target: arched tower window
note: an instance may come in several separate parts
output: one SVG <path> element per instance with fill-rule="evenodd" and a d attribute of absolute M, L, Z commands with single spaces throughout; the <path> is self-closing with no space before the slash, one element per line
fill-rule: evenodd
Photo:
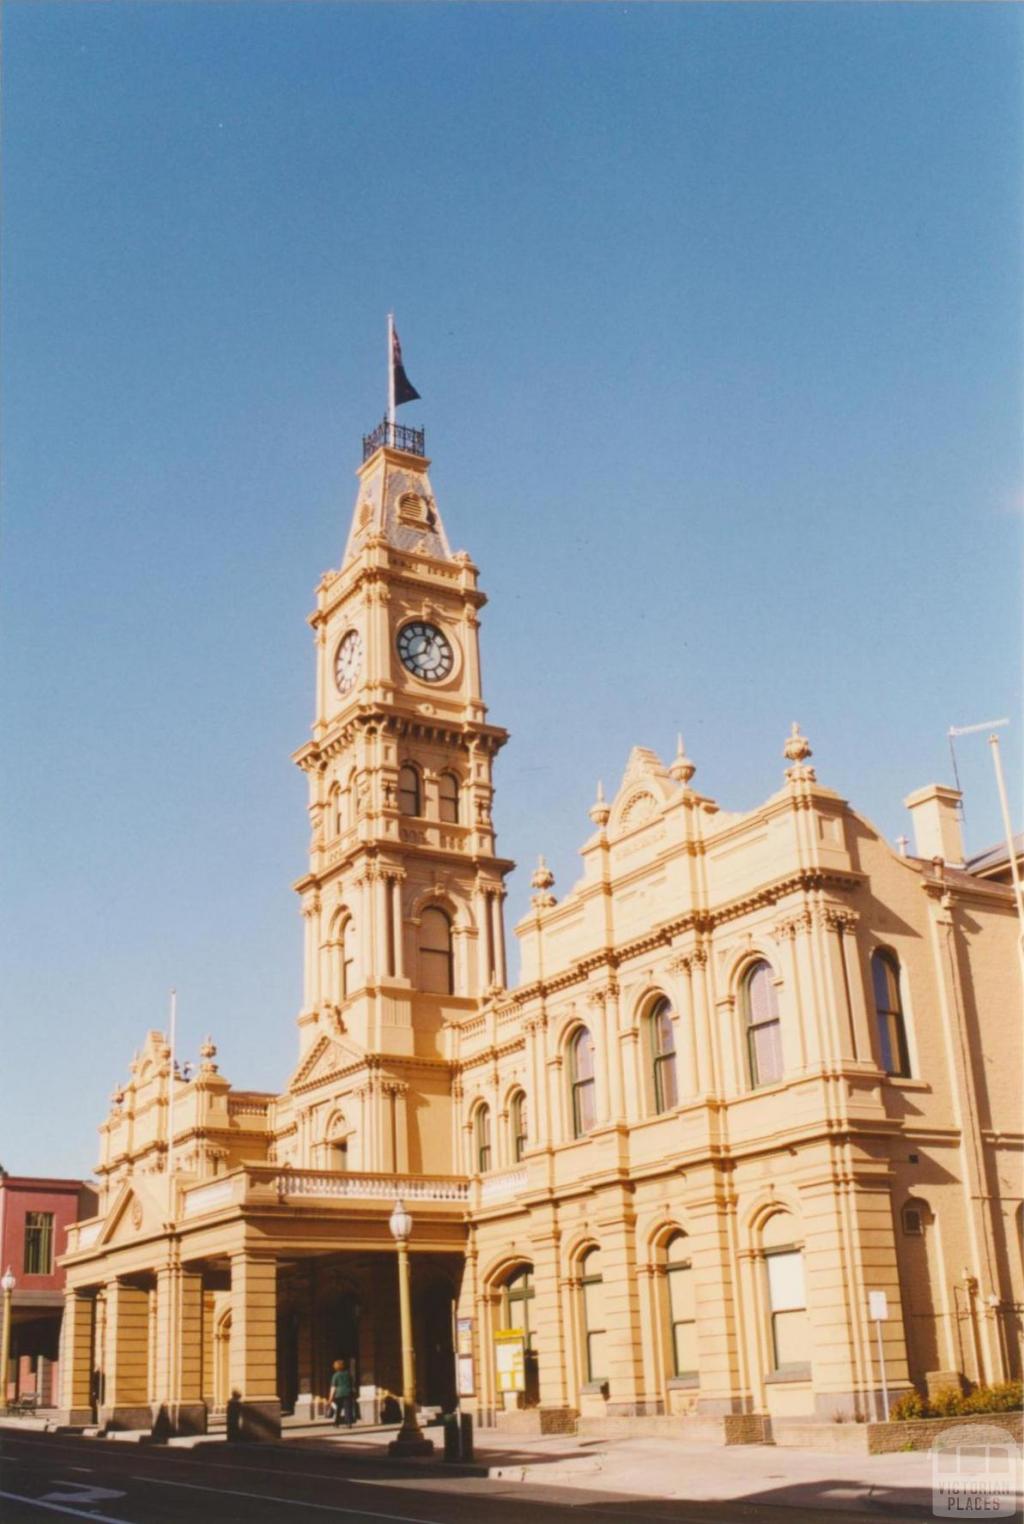
<path fill-rule="evenodd" d="M 422 912 L 420 920 L 419 947 L 420 987 L 424 992 L 448 995 L 454 993 L 452 934 L 451 922 L 444 910 L 436 907 L 429 907 Z"/>
<path fill-rule="evenodd" d="M 648 1015 L 648 1024 L 654 1085 L 655 1109 L 658 1114 L 677 1108 L 678 1103 L 678 1092 L 675 1044 L 675 1024 L 672 1014 L 672 1006 L 667 998 L 662 997 L 654 1005 Z"/>
<path fill-rule="evenodd" d="M 668 1314 L 673 1374 L 677 1377 L 691 1377 L 698 1374 L 697 1346 L 694 1282 L 687 1235 L 680 1232 L 673 1235 L 666 1246 L 666 1279 Z"/>
<path fill-rule="evenodd" d="M 327 815 L 328 823 L 328 832 L 332 835 L 338 835 L 343 828 L 342 805 L 342 795 L 340 786 L 336 781 L 329 790 Z"/>
<path fill-rule="evenodd" d="M 440 774 L 439 783 L 439 818 L 442 823 L 459 823 L 459 780 L 455 775 L 449 772 Z"/>
<path fill-rule="evenodd" d="M 873 953 L 871 961 L 872 980 L 882 1068 L 888 1074 L 901 1077 L 910 1077 L 910 1066 L 900 988 L 900 967 L 894 953 L 879 950 Z"/>
<path fill-rule="evenodd" d="M 592 1248 L 581 1258 L 581 1282 L 583 1325 L 585 1344 L 587 1380 L 593 1382 L 604 1380 L 607 1376 L 605 1347 L 606 1335 L 606 1323 L 600 1249 Z"/>
<path fill-rule="evenodd" d="M 595 1058 L 593 1038 L 588 1028 L 580 1027 L 571 1040 L 569 1054 L 569 1067 L 573 1137 L 582 1137 L 592 1129 L 596 1120 L 595 1081 Z"/>
<path fill-rule="evenodd" d="M 524 1091 L 517 1091 L 511 1100 L 510 1113 L 512 1155 L 515 1162 L 521 1162 L 528 1143 L 528 1122 L 527 1099 Z"/>
<path fill-rule="evenodd" d="M 475 1162 L 477 1171 L 482 1174 L 491 1170 L 492 1161 L 490 1108 L 485 1104 L 477 1106 L 474 1118 L 474 1140 Z"/>
<path fill-rule="evenodd" d="M 781 1040 L 781 1028 L 772 967 L 766 960 L 760 960 L 746 973 L 741 990 L 743 1015 L 746 1028 L 750 1086 L 755 1088 L 772 1083 L 783 1077 L 783 1060 Z"/>
<path fill-rule="evenodd" d="M 353 919 L 349 915 L 342 924 L 339 933 L 340 999 L 345 1000 L 350 998 L 356 988 L 355 962 L 356 948 L 356 933 Z"/>
<path fill-rule="evenodd" d="M 399 813 L 419 817 L 422 813 L 421 790 L 420 775 L 416 767 L 408 763 L 402 765 L 399 771 L 398 794 Z"/>

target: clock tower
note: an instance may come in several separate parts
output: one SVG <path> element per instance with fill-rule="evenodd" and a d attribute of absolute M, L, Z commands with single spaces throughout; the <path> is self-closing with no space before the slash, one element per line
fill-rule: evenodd
<path fill-rule="evenodd" d="M 479 674 L 479 612 L 486 601 L 469 555 L 451 550 L 430 482 L 422 432 L 386 422 L 364 441 L 354 513 L 340 569 L 323 575 L 310 621 L 316 640 L 316 701 L 312 738 L 294 757 L 309 779 L 310 870 L 296 885 L 307 930 L 300 1063 L 289 1088 L 306 1118 L 307 1143 L 294 1151 L 309 1166 L 379 1169 L 451 1169 L 451 1154 L 425 1124 L 450 1108 L 450 1030 L 476 1013 L 486 992 L 507 983 L 503 921 L 504 877 L 514 864 L 497 856 L 492 818 L 493 762 L 508 733 L 488 723 Z M 345 1135 L 334 1141 L 327 1114 L 332 1106 L 345 1114 Z M 394 1101 L 413 1091 L 417 1106 Z M 365 1111 L 371 1091 L 380 1103 Z"/>

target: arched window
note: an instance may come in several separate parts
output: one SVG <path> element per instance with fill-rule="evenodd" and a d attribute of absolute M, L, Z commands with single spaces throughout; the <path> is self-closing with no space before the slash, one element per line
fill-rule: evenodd
<path fill-rule="evenodd" d="M 329 834 L 336 835 L 340 833 L 343 828 L 342 805 L 342 796 L 339 784 L 335 782 L 330 788 L 328 796 L 328 809 L 327 813 Z"/>
<path fill-rule="evenodd" d="M 810 1365 L 811 1357 L 811 1331 L 806 1302 L 803 1252 L 793 1242 L 794 1222 L 787 1213 L 775 1213 L 765 1225 L 762 1234 L 762 1246 L 765 1256 L 772 1351 L 775 1370 L 792 1370 Z"/>
<path fill-rule="evenodd" d="M 444 823 L 459 823 L 459 780 L 453 773 L 445 772 L 440 775 L 439 782 L 439 820 Z"/>
<path fill-rule="evenodd" d="M 532 1349 L 532 1321 L 531 1304 L 535 1295 L 533 1280 L 533 1268 L 531 1264 L 512 1273 L 501 1288 L 501 1315 L 504 1329 L 522 1329 L 526 1350 Z"/>
<path fill-rule="evenodd" d="M 510 1113 L 512 1152 L 514 1161 L 521 1162 L 528 1142 L 528 1121 L 527 1100 L 524 1092 L 518 1090 L 511 1100 Z"/>
<path fill-rule="evenodd" d="M 595 1060 L 593 1039 L 587 1027 L 580 1027 L 571 1040 L 569 1055 L 569 1064 L 572 1113 L 573 1137 L 582 1137 L 592 1129 L 596 1120 L 595 1085 Z"/>
<path fill-rule="evenodd" d="M 342 1001 L 350 998 L 356 986 L 355 969 L 356 936 L 354 922 L 350 916 L 342 924 L 339 935 L 340 997 Z"/>
<path fill-rule="evenodd" d="M 896 956 L 887 951 L 875 951 L 871 960 L 872 979 L 882 1067 L 885 1072 L 893 1076 L 910 1077 L 910 1068 L 905 1025 L 900 992 L 900 969 Z"/>
<path fill-rule="evenodd" d="M 430 906 L 421 913 L 419 938 L 420 972 L 420 987 L 424 992 L 448 995 L 453 993 L 453 962 L 451 922 L 444 910 Z"/>
<path fill-rule="evenodd" d="M 603 1381 L 607 1377 L 605 1350 L 606 1328 L 600 1249 L 593 1248 L 584 1255 L 581 1264 L 581 1276 L 582 1308 L 585 1345 L 587 1378 L 589 1382 Z"/>
<path fill-rule="evenodd" d="M 781 1028 L 772 967 L 762 959 L 747 972 L 742 987 L 742 1005 L 746 1028 L 750 1082 L 752 1089 L 781 1080 L 783 1073 L 783 1061 L 781 1041 Z"/>
<path fill-rule="evenodd" d="M 410 764 L 403 764 L 399 772 L 398 795 L 399 811 L 404 814 L 417 817 L 421 815 L 421 786 L 419 771 Z"/>
<path fill-rule="evenodd" d="M 696 1323 L 693 1273 L 687 1236 L 682 1232 L 674 1234 L 666 1246 L 666 1278 L 668 1313 L 673 1373 L 676 1377 L 691 1377 L 698 1374 Z"/>
<path fill-rule="evenodd" d="M 482 1174 L 490 1171 L 492 1162 L 490 1109 L 485 1103 L 477 1107 L 474 1118 L 474 1130 L 475 1162 L 477 1171 Z"/>
<path fill-rule="evenodd" d="M 344 1116 L 336 1115 L 328 1124 L 326 1146 L 326 1168 L 341 1171 L 348 1169 L 348 1131 Z"/>
<path fill-rule="evenodd" d="M 673 1020 L 671 1003 L 662 996 L 650 1011 L 648 1018 L 654 1082 L 655 1110 L 660 1113 L 675 1109 L 678 1104 L 678 1093 L 675 1046 L 675 1024 Z"/>

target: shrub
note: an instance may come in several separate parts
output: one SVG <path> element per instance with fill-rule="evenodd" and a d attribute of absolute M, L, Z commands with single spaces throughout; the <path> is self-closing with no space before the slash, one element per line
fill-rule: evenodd
<path fill-rule="evenodd" d="M 892 1404 L 889 1417 L 893 1421 L 904 1421 L 928 1417 L 928 1406 L 926 1402 L 917 1391 L 909 1391 Z"/>
<path fill-rule="evenodd" d="M 965 1405 L 966 1399 L 963 1393 L 956 1387 L 948 1387 L 940 1390 L 932 1397 L 927 1405 L 930 1416 L 939 1417 L 947 1417 L 960 1416 L 967 1411 Z"/>
<path fill-rule="evenodd" d="M 968 1413 L 990 1413 L 1019 1411 L 1024 1405 L 1024 1383 L 1018 1380 L 999 1383 L 989 1387 L 979 1387 L 964 1399 L 963 1412 Z"/>

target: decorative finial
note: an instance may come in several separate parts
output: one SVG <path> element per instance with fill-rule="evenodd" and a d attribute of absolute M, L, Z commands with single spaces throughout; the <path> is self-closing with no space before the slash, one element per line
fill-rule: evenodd
<path fill-rule="evenodd" d="M 538 865 L 531 879 L 531 886 L 539 892 L 531 897 L 532 904 L 538 909 L 550 908 L 556 904 L 556 898 L 550 891 L 555 881 L 554 875 L 546 863 L 544 856 L 540 855 L 538 859 Z"/>
<path fill-rule="evenodd" d="M 900 856 L 906 858 L 908 854 L 909 838 L 905 835 L 901 835 L 896 838 L 896 845 Z"/>
<path fill-rule="evenodd" d="M 696 771 L 696 765 L 686 754 L 685 745 L 682 734 L 677 734 L 677 749 L 675 757 L 669 768 L 669 775 L 687 787 Z"/>
<path fill-rule="evenodd" d="M 589 816 L 598 828 L 603 830 L 607 823 L 610 816 L 610 809 L 605 799 L 603 782 L 598 780 L 595 800 L 588 812 Z"/>
<path fill-rule="evenodd" d="M 783 748 L 783 755 L 792 762 L 793 766 L 786 770 L 786 777 L 792 782 L 806 781 L 811 783 L 817 779 L 813 767 L 806 765 L 807 759 L 812 756 L 812 749 L 808 740 L 800 731 L 798 723 L 794 721 Z"/>
<path fill-rule="evenodd" d="M 199 1054 L 201 1061 L 201 1073 L 217 1073 L 217 1066 L 213 1061 L 217 1053 L 217 1049 L 211 1036 L 207 1035 L 199 1050 Z"/>

